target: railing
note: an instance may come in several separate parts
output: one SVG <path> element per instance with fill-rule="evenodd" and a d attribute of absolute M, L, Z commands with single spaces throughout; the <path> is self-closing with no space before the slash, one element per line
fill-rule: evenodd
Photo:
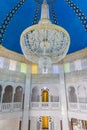
<path fill-rule="evenodd" d="M 80 111 L 84 112 L 85 111 L 86 113 L 87 109 L 87 103 L 70 103 L 68 104 L 69 110 L 76 111 Z"/>
<path fill-rule="evenodd" d="M 2 103 L 1 110 L 3 112 L 8 112 L 12 110 L 12 103 Z"/>
<path fill-rule="evenodd" d="M 87 111 L 87 103 L 80 103 L 79 106 L 80 110 Z"/>
<path fill-rule="evenodd" d="M 40 104 L 40 108 L 45 109 L 49 109 L 50 105 L 50 103 L 46 102 L 41 102 Z"/>
<path fill-rule="evenodd" d="M 17 103 L 13 103 L 13 109 L 16 110 L 21 110 L 22 108 L 22 103 L 20 102 L 15 102 Z"/>
<path fill-rule="evenodd" d="M 32 102 L 31 105 L 32 108 L 37 108 L 35 109 L 39 108 L 39 102 Z"/>
<path fill-rule="evenodd" d="M 50 109 L 48 108 L 53 109 L 60 109 L 60 102 L 31 102 L 30 107 L 31 105 L 31 109 Z"/>
<path fill-rule="evenodd" d="M 14 103 L 2 103 L 2 105 L 0 105 L 0 112 L 4 112 L 17 111 L 22 109 L 22 103 L 21 102 L 18 102 Z"/>
<path fill-rule="evenodd" d="M 56 109 L 60 108 L 60 102 L 51 102 L 51 105 L 52 109 Z"/>
<path fill-rule="evenodd" d="M 78 110 L 78 103 L 68 103 L 69 110 Z"/>

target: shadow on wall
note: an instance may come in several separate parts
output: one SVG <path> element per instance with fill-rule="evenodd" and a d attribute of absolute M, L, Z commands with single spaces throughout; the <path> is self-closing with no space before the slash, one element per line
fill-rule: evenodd
<path fill-rule="evenodd" d="M 14 102 L 21 102 L 22 101 L 23 89 L 21 86 L 18 86 L 15 91 L 14 98 Z"/>
<path fill-rule="evenodd" d="M 69 100 L 69 102 L 76 103 L 77 101 L 77 96 L 75 90 L 76 89 L 72 86 L 70 86 L 68 90 Z"/>
<path fill-rule="evenodd" d="M 0 101 L 1 103 L 1 99 L 2 91 L 2 86 L 0 84 Z"/>
<path fill-rule="evenodd" d="M 14 99 L 13 101 L 16 102 L 22 102 L 22 97 L 23 99 L 22 95 L 23 97 L 23 88 L 20 86 L 17 87 L 15 91 L 15 95 L 13 92 L 13 87 L 11 85 L 7 85 L 5 89 L 3 96 L 2 93 L 2 87 L 0 84 L 0 103 L 1 101 L 1 96 L 2 98 L 2 103 L 11 103 L 12 101 L 12 96 Z M 13 94 L 14 94 L 14 95 L 13 96 Z"/>
<path fill-rule="evenodd" d="M 14 88 L 10 85 L 8 85 L 7 87 L 6 85 L 5 91 L 3 97 L 3 101 L 1 102 L 6 103 L 11 103 L 12 101 L 13 89 Z"/>
<path fill-rule="evenodd" d="M 78 86 L 77 90 L 78 94 L 78 99 L 80 103 L 87 103 L 87 88 L 83 86 Z"/>
<path fill-rule="evenodd" d="M 32 91 L 31 101 L 34 102 L 39 102 L 40 101 L 39 94 L 39 88 L 38 90 L 37 86 L 33 88 Z"/>

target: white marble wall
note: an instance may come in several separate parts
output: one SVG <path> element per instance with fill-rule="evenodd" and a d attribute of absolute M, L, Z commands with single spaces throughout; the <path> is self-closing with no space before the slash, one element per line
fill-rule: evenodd
<path fill-rule="evenodd" d="M 9 119 L 5 120 L 0 120 L 0 130 L 19 130 L 19 120 L 17 119 Z"/>
<path fill-rule="evenodd" d="M 39 118 L 41 117 L 36 117 L 34 116 L 30 118 L 30 130 L 39 130 L 37 129 L 38 127 L 37 126 L 37 122 L 39 122 Z M 52 123 L 53 121 L 53 126 L 54 130 L 58 130 L 56 129 L 60 130 L 60 118 L 57 116 L 53 116 L 51 117 L 50 115 L 51 121 Z M 50 127 L 49 130 L 51 130 Z M 50 126 L 50 123 L 49 124 Z M 40 130 L 41 130 L 41 129 L 40 128 Z"/>

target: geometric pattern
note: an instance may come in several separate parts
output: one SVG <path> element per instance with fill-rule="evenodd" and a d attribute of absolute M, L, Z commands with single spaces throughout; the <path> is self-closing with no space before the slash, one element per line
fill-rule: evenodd
<path fill-rule="evenodd" d="M 73 9 L 76 14 L 76 15 L 80 20 L 85 29 L 86 33 L 87 31 L 87 18 L 82 11 L 78 8 L 76 4 L 75 4 L 70 0 L 64 0 L 68 5 L 69 6 Z"/>
<path fill-rule="evenodd" d="M 32 21 L 32 25 L 37 24 L 39 20 L 38 19 L 38 15 L 40 10 L 41 4 L 38 3 L 38 5 L 35 11 L 35 13 L 34 17 Z"/>
<path fill-rule="evenodd" d="M 3 44 L 2 41 L 3 43 L 4 35 L 8 26 L 14 15 L 18 10 L 24 3 L 26 0 L 20 0 L 20 2 L 18 2 L 16 6 L 10 11 L 2 23 L 2 25 L 0 27 L 0 44 Z"/>
<path fill-rule="evenodd" d="M 50 4 L 52 16 L 54 24 L 58 25 L 58 20 L 57 22 L 56 14 L 54 8 L 53 3 Z"/>

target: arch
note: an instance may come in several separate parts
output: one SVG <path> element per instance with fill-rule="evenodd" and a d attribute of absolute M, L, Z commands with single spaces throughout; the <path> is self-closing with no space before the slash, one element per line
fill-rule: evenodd
<path fill-rule="evenodd" d="M 12 102 L 13 87 L 11 85 L 7 85 L 9 86 L 6 86 L 4 96 L 3 94 L 3 98 L 2 102 L 4 103 L 8 103 Z"/>
<path fill-rule="evenodd" d="M 80 86 L 77 88 L 78 92 L 78 98 L 80 103 L 87 103 L 87 91 L 86 87 L 82 86 Z"/>
<path fill-rule="evenodd" d="M 74 102 L 72 103 L 77 102 L 77 96 L 75 90 L 76 89 L 72 86 L 71 85 L 68 89 L 69 101 L 70 102 Z"/>
<path fill-rule="evenodd" d="M 2 86 L 0 84 L 0 101 L 1 103 L 1 99 L 2 91 Z"/>
<path fill-rule="evenodd" d="M 49 117 L 47 116 L 42 116 L 42 129 L 49 129 Z"/>
<path fill-rule="evenodd" d="M 24 89 L 20 86 L 17 86 L 16 90 L 15 91 L 14 98 L 14 102 L 22 102 L 23 90 Z"/>
<path fill-rule="evenodd" d="M 59 91 L 57 87 L 55 86 L 51 88 L 50 89 L 50 101 L 53 102 L 59 102 Z"/>
<path fill-rule="evenodd" d="M 48 102 L 49 100 L 49 94 L 48 90 L 43 90 L 42 93 L 42 102 Z"/>
<path fill-rule="evenodd" d="M 32 93 L 31 100 L 33 102 L 39 102 L 40 100 L 38 87 L 36 86 L 32 89 Z"/>

